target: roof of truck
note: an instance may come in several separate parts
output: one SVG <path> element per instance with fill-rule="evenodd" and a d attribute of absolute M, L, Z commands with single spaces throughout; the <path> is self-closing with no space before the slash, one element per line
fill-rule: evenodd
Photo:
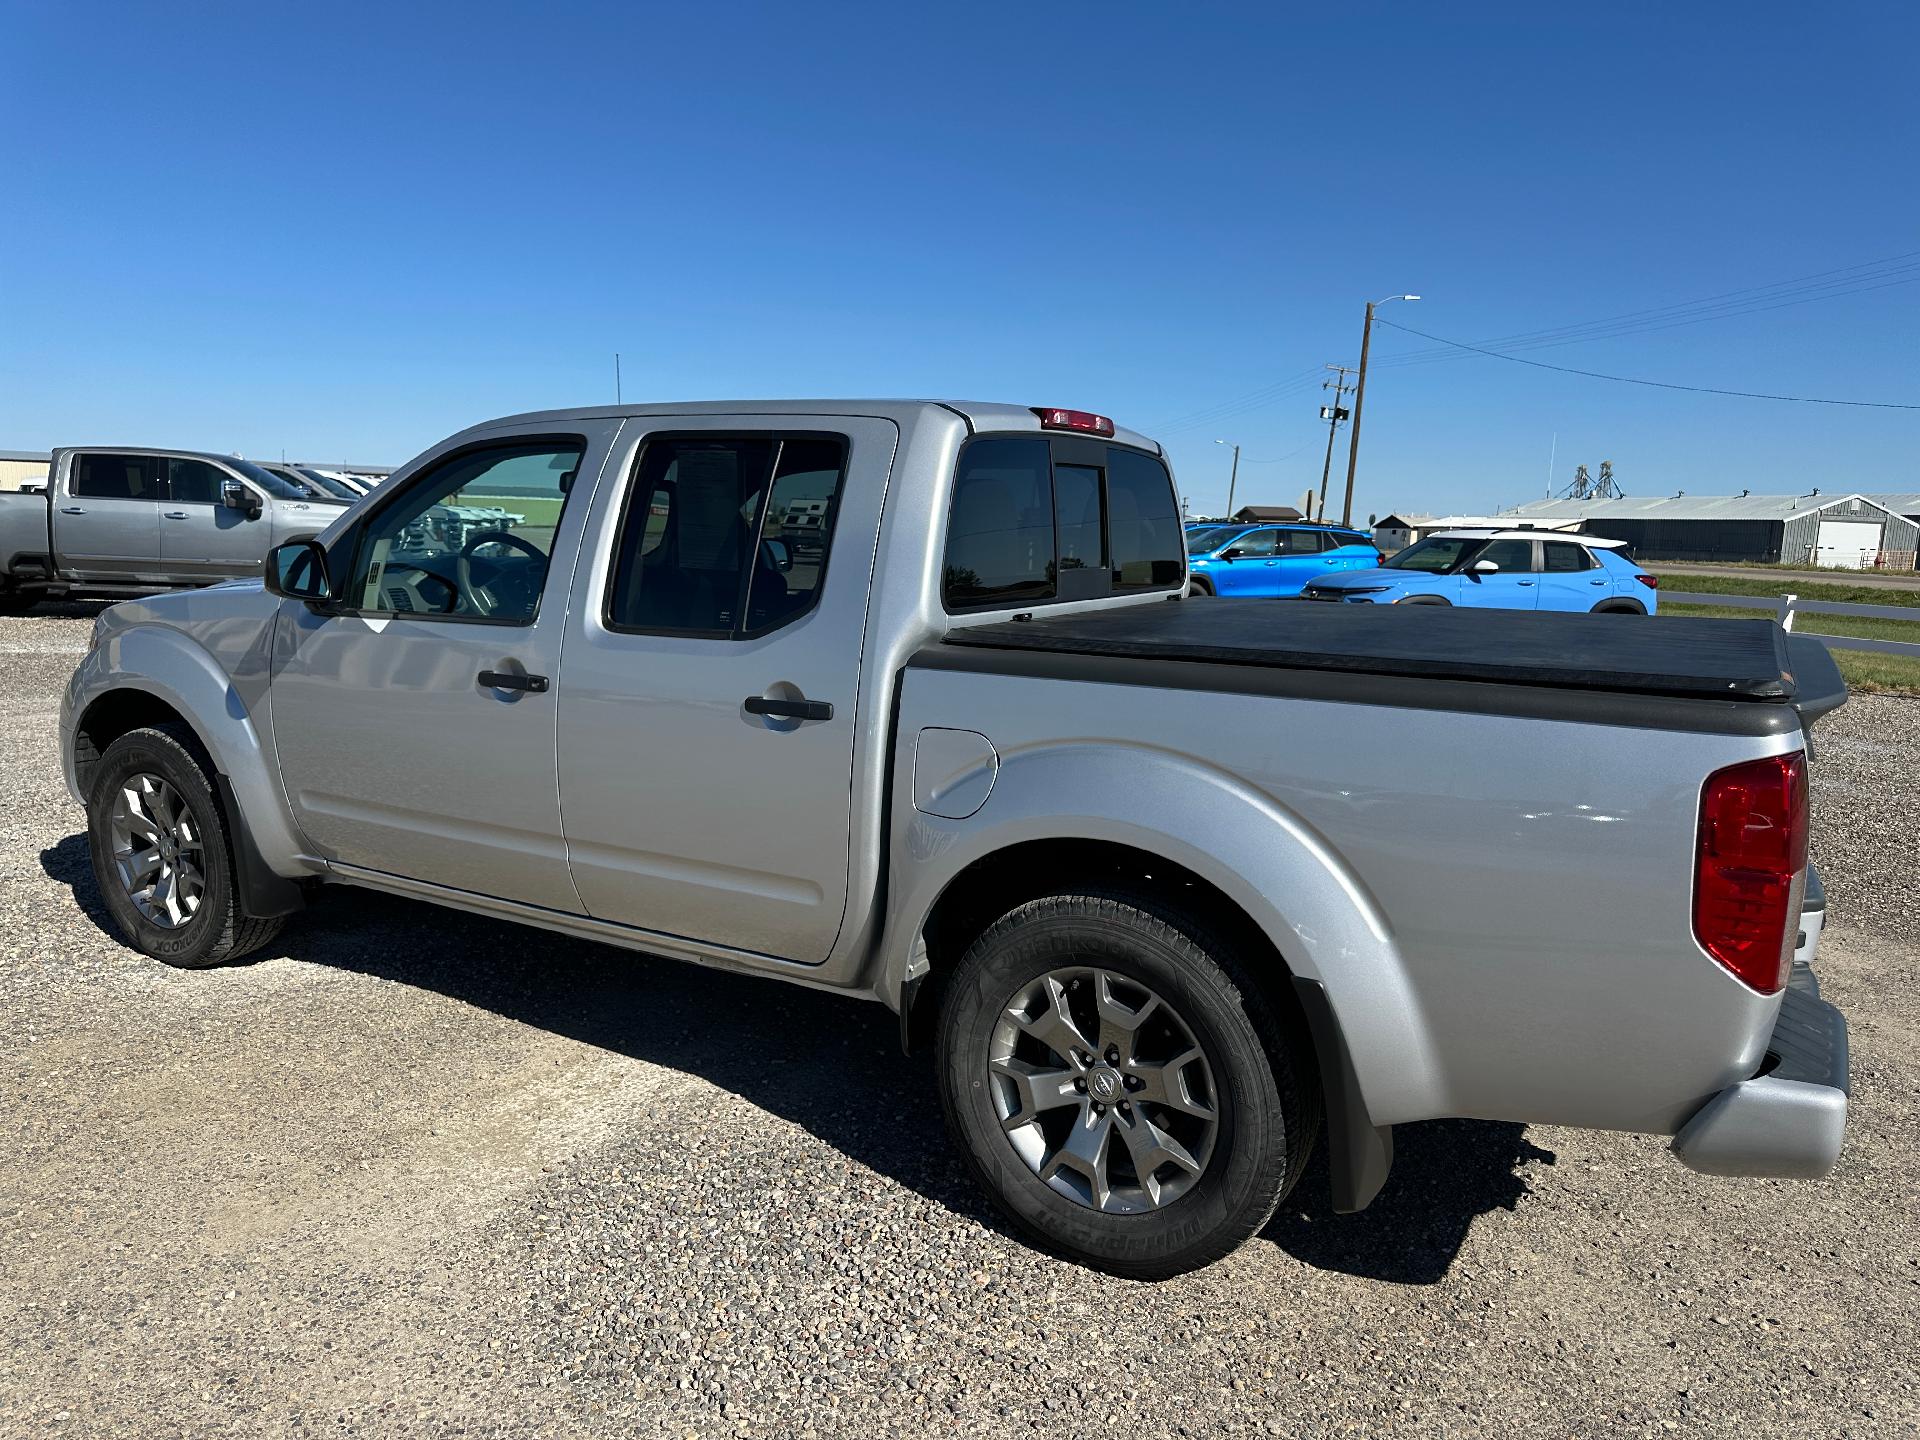
<path fill-rule="evenodd" d="M 959 415 L 976 431 L 1072 434 L 1068 431 L 1044 432 L 1032 407 L 1002 403 L 935 399 L 821 399 L 703 401 L 638 404 L 634 403 L 529 412 L 500 417 L 472 427 L 462 435 L 476 434 L 511 424 L 517 426 L 532 422 L 558 424 L 576 420 L 663 415 L 759 415 L 868 416 L 904 421 L 935 407 Z M 1116 423 L 1114 440 L 1164 455 L 1156 441 Z"/>

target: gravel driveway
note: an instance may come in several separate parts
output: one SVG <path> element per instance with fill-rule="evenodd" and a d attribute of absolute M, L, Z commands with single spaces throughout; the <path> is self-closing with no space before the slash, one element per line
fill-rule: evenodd
<path fill-rule="evenodd" d="M 1855 1099 L 1849 1145 L 1836 1178 L 1819 1184 L 1731 1183 L 1687 1173 L 1651 1138 L 1464 1121 L 1401 1127 L 1396 1173 L 1372 1211 L 1336 1218 L 1316 1168 L 1263 1238 L 1209 1271 L 1157 1286 L 1111 1280 L 1037 1254 L 1000 1230 L 948 1151 L 925 1062 L 903 1058 L 879 1007 L 625 954 L 352 890 L 329 892 L 255 965 L 176 973 L 123 949 L 108 933 L 51 745 L 58 693 L 84 642 L 90 608 L 0 621 L 0 625 L 0 1435 L 1121 1436 L 1308 1435 L 1912 1435 L 1920 1424 L 1920 997 L 1914 914 L 1920 702 L 1863 696 L 1820 730 L 1817 846 L 1835 913 L 1820 971 L 1853 1023 Z"/>

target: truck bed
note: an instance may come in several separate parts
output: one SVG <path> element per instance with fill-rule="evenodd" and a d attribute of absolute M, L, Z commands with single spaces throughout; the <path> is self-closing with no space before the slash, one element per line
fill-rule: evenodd
<path fill-rule="evenodd" d="M 1206 600 L 1118 608 L 952 629 L 943 644 L 956 647 L 1312 671 L 1791 705 L 1808 720 L 1843 701 L 1844 687 L 1824 646 L 1811 637 L 1791 636 L 1772 620 L 1613 616 L 1420 606 L 1323 605 L 1294 600 Z"/>

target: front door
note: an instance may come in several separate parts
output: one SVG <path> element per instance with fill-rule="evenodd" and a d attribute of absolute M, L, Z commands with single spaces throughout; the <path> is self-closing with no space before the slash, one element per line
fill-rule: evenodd
<path fill-rule="evenodd" d="M 336 541 L 328 557 L 339 611 L 325 614 L 288 600 L 278 619 L 270 697 L 281 774 L 298 823 L 317 852 L 332 862 L 571 913 L 580 909 L 567 869 L 555 783 L 555 723 L 570 564 L 598 472 L 620 423 L 604 420 L 568 424 L 564 434 L 506 434 L 432 459 Z"/>
<path fill-rule="evenodd" d="M 1249 531 L 1235 539 L 1222 555 L 1221 562 L 1210 568 L 1217 595 L 1246 597 L 1266 594 L 1280 563 L 1276 553 L 1278 531 L 1269 528 Z"/>
<path fill-rule="evenodd" d="M 573 879 L 589 915 L 713 945 L 812 963 L 826 959 L 841 926 L 847 891 L 853 756 L 862 644 L 879 510 L 898 437 L 896 426 L 880 419 L 749 416 L 638 420 L 623 434 L 575 583 L 559 713 L 559 785 Z"/>
<path fill-rule="evenodd" d="M 1454 603 L 1464 606 L 1494 608 L 1537 609 L 1539 577 L 1535 541 L 1520 539 L 1503 539 L 1490 542 L 1473 556 L 1454 593 Z M 1482 574 L 1472 568 L 1483 561 L 1491 561 L 1499 567 L 1497 571 Z"/>
<path fill-rule="evenodd" d="M 130 583 L 163 578 L 159 530 L 165 459 L 151 455 L 83 452 L 71 455 L 64 491 L 54 498 L 59 512 L 54 518 L 55 545 L 68 572 L 80 579 Z"/>
<path fill-rule="evenodd" d="M 167 473 L 166 495 L 161 510 L 161 557 L 168 574 L 179 580 L 208 582 L 258 574 L 264 554 L 271 545 L 271 524 L 263 512 L 250 518 L 248 511 L 228 508 L 220 504 L 223 483 L 246 483 L 209 461 L 183 456 L 163 460 Z M 264 508 L 267 500 L 255 493 Z"/>

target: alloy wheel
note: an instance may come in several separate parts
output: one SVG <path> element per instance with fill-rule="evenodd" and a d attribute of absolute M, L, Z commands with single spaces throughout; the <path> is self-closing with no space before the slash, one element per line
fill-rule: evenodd
<path fill-rule="evenodd" d="M 127 776 L 115 798 L 109 826 L 112 852 L 119 883 L 142 917 L 158 927 L 172 929 L 188 924 L 198 912 L 205 895 L 203 837 L 184 798 L 172 784 L 158 775 L 142 772 Z"/>
<path fill-rule="evenodd" d="M 1119 1214 L 1158 1210 L 1185 1195 L 1205 1172 L 1219 1131 L 1218 1094 L 1210 1065 L 1191 1028 L 1165 999 L 1133 977 L 1092 966 L 1052 970 L 1024 986 L 1009 1002 L 991 1036 L 987 1061 L 995 1109 L 1007 1138 L 1026 1165 L 1054 1191 L 1090 1209 Z"/>

